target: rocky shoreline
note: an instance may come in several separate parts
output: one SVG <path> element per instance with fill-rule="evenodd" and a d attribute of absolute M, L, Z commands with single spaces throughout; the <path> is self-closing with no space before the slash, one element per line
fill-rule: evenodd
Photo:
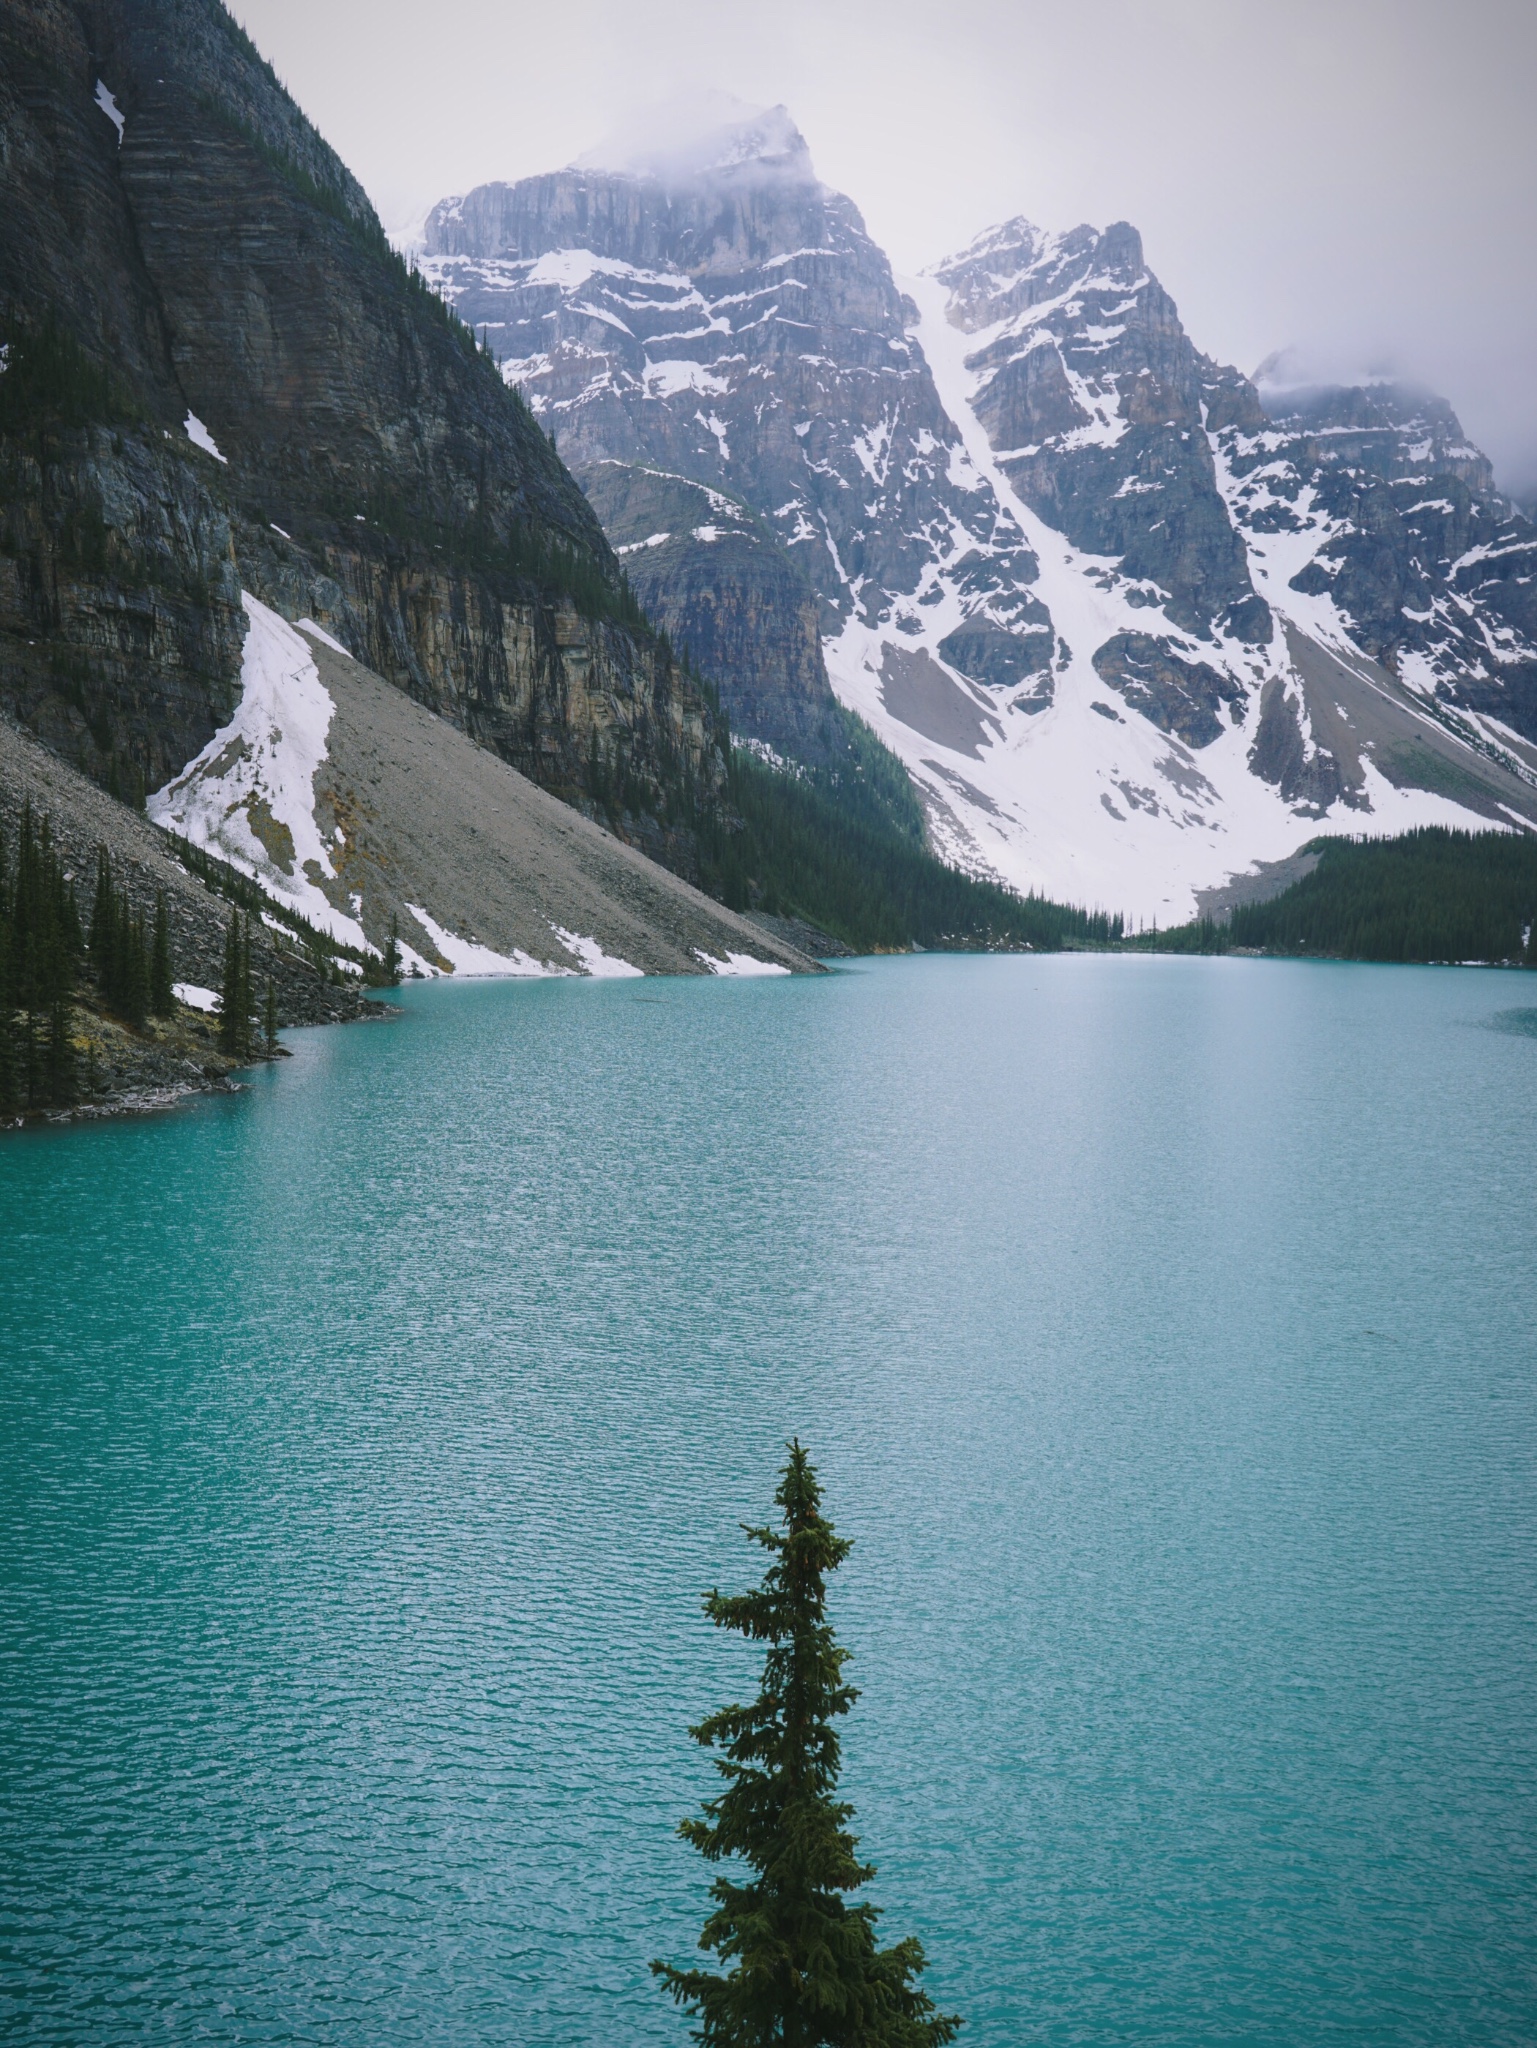
<path fill-rule="evenodd" d="M 78 1002 L 74 1007 L 72 1037 L 81 1076 L 81 1098 L 70 1106 L 32 1109 L 0 1118 L 0 1131 L 158 1112 L 196 1095 L 240 1093 L 244 1084 L 233 1077 L 245 1070 L 291 1057 L 289 1049 L 280 1044 L 237 1059 L 219 1048 L 217 1022 L 182 1004 L 171 1019 L 151 1019 L 140 1034 Z M 360 1015 L 388 1014 L 387 1006 L 371 1004 Z"/>

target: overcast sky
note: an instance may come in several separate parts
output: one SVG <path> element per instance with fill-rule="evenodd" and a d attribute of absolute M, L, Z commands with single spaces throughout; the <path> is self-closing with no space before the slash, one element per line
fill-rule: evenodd
<path fill-rule="evenodd" d="M 233 0 L 234 11 L 395 229 L 443 194 L 561 166 L 592 146 L 634 106 L 697 86 L 792 110 L 824 180 L 850 194 L 900 272 L 920 268 L 1017 212 L 1050 227 L 1131 219 L 1197 346 L 1250 372 L 1273 349 L 1295 345 L 1333 375 L 1392 366 L 1445 392 L 1510 489 L 1537 487 L 1537 0 L 860 0 L 252 0 Z"/>

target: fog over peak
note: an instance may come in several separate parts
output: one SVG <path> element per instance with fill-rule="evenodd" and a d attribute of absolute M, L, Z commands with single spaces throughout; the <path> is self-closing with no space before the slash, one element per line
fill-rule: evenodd
<path fill-rule="evenodd" d="M 785 106 L 758 107 L 720 89 L 697 89 L 677 93 L 629 111 L 600 143 L 574 158 L 572 168 L 599 170 L 655 179 L 664 184 L 690 183 L 751 166 L 772 173 L 814 178 L 806 142 Z"/>
<path fill-rule="evenodd" d="M 941 14 L 926 0 L 780 0 L 772 10 L 703 0 L 564 0 L 561 8 L 507 8 L 505 1 L 331 0 L 234 0 L 235 12 L 393 224 L 417 218 L 446 194 L 539 174 L 584 157 L 667 181 L 709 169 L 721 133 L 760 121 L 763 153 L 848 195 L 900 273 L 917 274 L 993 225 L 1024 215 L 1046 230 L 1127 219 L 1202 350 L 1244 368 L 1294 346 L 1342 382 L 1372 368 L 1444 393 L 1511 491 L 1537 486 L 1537 128 L 1528 105 L 1537 63 L 1537 10 L 1528 1 L 1298 0 L 1281 12 L 1252 0 L 1102 0 L 1094 9 L 1064 9 L 1054 0 L 958 0 Z M 655 109 L 677 108 L 675 133 Z"/>

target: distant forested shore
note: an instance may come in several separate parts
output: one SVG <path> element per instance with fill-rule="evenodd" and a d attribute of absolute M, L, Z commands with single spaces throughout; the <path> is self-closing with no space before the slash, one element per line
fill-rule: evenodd
<path fill-rule="evenodd" d="M 1235 907 L 1226 920 L 1203 918 L 1168 930 L 1138 933 L 1123 940 L 1125 950 L 1214 954 L 1245 952 L 1383 963 L 1537 965 L 1537 834 L 1495 831 L 1476 833 L 1442 827 L 1424 827 L 1394 839 L 1320 838 L 1304 850 L 1319 856 L 1314 870 L 1268 901 Z"/>

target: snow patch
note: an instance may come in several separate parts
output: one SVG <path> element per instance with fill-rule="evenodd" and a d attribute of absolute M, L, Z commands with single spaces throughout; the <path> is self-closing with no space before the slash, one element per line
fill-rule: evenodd
<path fill-rule="evenodd" d="M 638 978 L 643 976 L 643 970 L 617 956 L 609 955 L 594 938 L 581 936 L 558 927 L 551 927 L 564 947 L 581 961 L 587 974 L 596 978 Z"/>
<path fill-rule="evenodd" d="M 664 400 L 684 391 L 693 391 L 707 396 L 727 394 L 730 389 L 729 380 L 714 373 L 698 362 L 687 359 L 666 359 L 647 363 L 644 373 L 644 386 L 647 396 Z"/>
<path fill-rule="evenodd" d="M 348 660 L 353 660 L 350 651 L 311 618 L 305 617 L 296 622 L 299 629 L 317 639 Z"/>
<path fill-rule="evenodd" d="M 99 77 L 95 84 L 94 102 L 116 128 L 119 148 L 121 148 L 125 129 L 125 117 L 118 107 L 114 95 Z"/>
<path fill-rule="evenodd" d="M 703 963 L 712 974 L 724 977 L 758 977 L 788 975 L 791 970 L 782 964 L 764 961 L 749 954 L 728 951 L 722 960 L 696 947 L 694 956 Z"/>
<path fill-rule="evenodd" d="M 227 460 L 219 450 L 213 437 L 202 421 L 189 410 L 184 421 L 184 428 L 188 437 L 194 444 L 219 462 L 227 465 Z"/>
<path fill-rule="evenodd" d="M 220 1008 L 220 998 L 216 992 L 195 984 L 174 983 L 172 992 L 177 1001 L 188 1007 L 207 1014 L 215 1013 Z"/>
<path fill-rule="evenodd" d="M 532 978 L 557 976 L 570 971 L 548 964 L 516 947 L 511 954 L 501 954 L 475 941 L 462 938 L 439 925 L 423 907 L 408 903 L 406 908 L 428 936 L 437 954 L 449 963 L 449 971 L 457 978 Z M 443 971 L 413 954 L 411 962 L 430 976 L 439 976 Z"/>
<path fill-rule="evenodd" d="M 327 758 L 327 736 L 335 705 L 319 680 L 311 649 L 294 627 L 246 592 L 241 593 L 248 626 L 242 652 L 241 697 L 234 714 L 180 774 L 149 798 L 145 809 L 152 820 L 226 860 L 321 929 L 350 946 L 368 947 L 359 921 L 336 906 L 321 885 L 338 877 L 314 814 L 316 774 Z"/>
<path fill-rule="evenodd" d="M 525 282 L 534 285 L 550 285 L 565 290 L 576 290 L 586 283 L 593 275 L 606 267 L 597 255 L 586 249 L 568 249 L 543 253 L 527 273 Z"/>

